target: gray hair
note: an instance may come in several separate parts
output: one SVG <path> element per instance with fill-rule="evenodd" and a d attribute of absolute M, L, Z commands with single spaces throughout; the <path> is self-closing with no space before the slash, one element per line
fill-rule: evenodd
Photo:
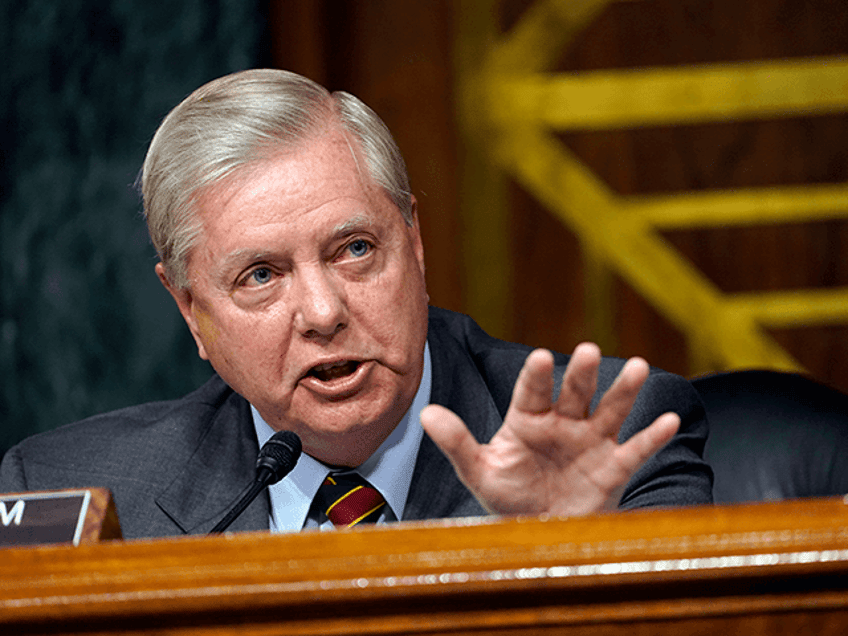
<path fill-rule="evenodd" d="M 189 286 L 187 267 L 189 255 L 202 229 L 195 207 L 204 189 L 220 182 L 240 168 L 264 159 L 281 147 L 292 147 L 335 120 L 358 141 L 358 149 L 371 177 L 386 193 L 410 226 L 413 222 L 412 203 L 405 163 L 387 127 L 371 109 L 354 96 L 344 92 L 331 93 L 311 80 L 287 71 L 265 69 L 243 71 L 219 78 L 197 89 L 168 114 L 153 137 L 141 172 L 141 189 L 149 232 L 170 283 L 181 289 Z"/>

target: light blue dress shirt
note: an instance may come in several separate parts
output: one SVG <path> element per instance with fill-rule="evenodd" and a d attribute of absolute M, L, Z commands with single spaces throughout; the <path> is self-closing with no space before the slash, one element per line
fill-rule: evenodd
<path fill-rule="evenodd" d="M 429 345 L 425 345 L 424 366 L 420 384 L 411 406 L 395 429 L 372 456 L 355 470 L 382 494 L 387 503 L 377 523 L 397 521 L 403 513 L 408 495 L 414 468 L 423 433 L 420 423 L 420 411 L 429 403 L 432 377 Z M 271 532 L 296 532 L 306 528 L 334 529 L 332 523 L 310 512 L 311 503 L 321 483 L 331 471 L 330 467 L 304 453 L 288 476 L 269 488 L 271 505 L 270 526 Z M 260 448 L 275 432 L 263 419 L 257 410 L 251 405 L 255 429 Z"/>

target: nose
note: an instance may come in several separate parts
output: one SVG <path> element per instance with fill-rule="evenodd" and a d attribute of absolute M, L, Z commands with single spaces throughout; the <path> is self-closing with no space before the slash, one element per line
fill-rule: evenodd
<path fill-rule="evenodd" d="M 295 315 L 295 325 L 298 331 L 307 338 L 330 338 L 346 327 L 348 316 L 348 311 L 342 288 L 332 275 L 321 266 L 301 271 L 295 292 L 297 296 L 297 307 Z"/>

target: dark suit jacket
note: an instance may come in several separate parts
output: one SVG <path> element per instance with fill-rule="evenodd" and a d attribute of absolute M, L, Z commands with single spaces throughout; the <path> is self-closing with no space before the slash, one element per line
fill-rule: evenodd
<path fill-rule="evenodd" d="M 69 488 L 104 487 L 112 491 L 125 538 L 207 533 L 226 513 L 252 478 L 258 447 L 248 403 L 215 375 L 206 385 L 179 400 L 146 404 L 103 414 L 29 438 L 8 452 L 0 468 L 0 493 Z M 469 317 L 431 308 L 429 335 L 433 374 L 431 402 L 444 405 L 460 415 L 480 442 L 489 440 L 502 423 L 516 378 L 530 348 L 489 337 Z M 664 412 L 674 409 L 684 422 L 676 438 L 634 476 L 622 498 L 621 507 L 709 503 L 711 499 L 711 472 L 701 459 L 707 428 L 703 408 L 689 383 L 677 376 L 654 369 L 621 433 L 623 440 Z M 474 516 L 486 513 L 460 482 L 446 458 L 425 435 L 416 463 L 403 520 Z M 257 530 L 269 528 L 269 500 L 266 494 L 250 505 L 230 530 Z M 598 398 L 609 386 L 624 362 L 606 357 L 600 371 Z M 557 377 L 561 377 L 568 356 L 557 355 Z"/>

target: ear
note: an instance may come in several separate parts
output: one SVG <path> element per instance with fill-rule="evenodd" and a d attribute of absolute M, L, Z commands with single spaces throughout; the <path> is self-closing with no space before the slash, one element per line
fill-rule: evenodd
<path fill-rule="evenodd" d="M 422 275 L 424 275 L 425 269 L 423 243 L 421 238 L 419 221 L 417 213 L 417 199 L 411 195 L 411 214 L 413 223 L 408 228 L 412 239 L 413 249 L 419 264 Z"/>
<path fill-rule="evenodd" d="M 195 307 L 195 302 L 190 289 L 183 289 L 172 285 L 166 274 L 163 264 L 161 262 L 156 264 L 155 271 L 160 281 L 170 294 L 175 301 L 181 314 L 189 328 L 198 348 L 199 357 L 205 360 L 209 359 L 202 340 L 200 333 L 199 325 Z"/>

